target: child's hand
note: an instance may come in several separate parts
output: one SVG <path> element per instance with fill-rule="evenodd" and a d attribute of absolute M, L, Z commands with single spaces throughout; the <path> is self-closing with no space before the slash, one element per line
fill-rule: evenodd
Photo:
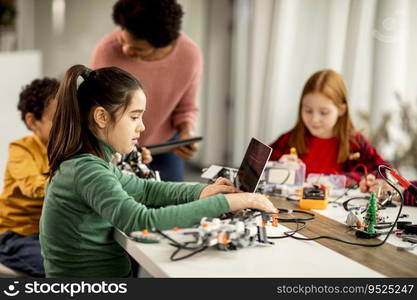
<path fill-rule="evenodd" d="M 141 150 L 142 161 L 144 164 L 148 164 L 149 163 L 153 160 L 150 150 L 146 149 L 148 148 L 142 147 Z"/>
<path fill-rule="evenodd" d="M 229 179 L 222 177 L 218 177 L 214 183 L 212 184 L 215 185 L 225 185 L 234 187 L 234 185 Z M 238 188 L 237 191 L 239 191 Z"/>
<path fill-rule="evenodd" d="M 182 159 L 187 160 L 189 159 L 197 152 L 198 148 L 197 143 L 191 143 L 191 144 L 183 146 L 178 147 L 174 149 L 173 150 L 174 155 L 175 154 Z M 195 137 L 188 132 L 186 131 L 182 133 L 179 133 L 179 140 L 180 140 L 192 138 Z"/>
<path fill-rule="evenodd" d="M 375 175 L 369 174 L 366 178 L 362 178 L 359 185 L 361 193 L 362 192 L 373 192 L 377 193 L 379 188 L 380 186 L 381 188 L 381 192 L 393 191 L 392 190 L 392 188 L 382 179 L 376 179 Z"/>
<path fill-rule="evenodd" d="M 240 190 L 235 187 L 231 181 L 225 178 L 219 177 L 215 182 L 215 183 L 208 185 L 203 189 L 200 195 L 200 199 L 206 198 L 220 193 L 224 194 L 235 193 L 239 192 Z"/>
<path fill-rule="evenodd" d="M 181 146 L 174 149 L 173 150 L 174 154 L 175 154 L 182 159 L 187 160 L 191 158 L 196 152 L 198 149 L 196 142 L 185 146 Z"/>
<path fill-rule="evenodd" d="M 371 187 L 373 187 L 376 183 L 376 178 L 374 175 L 370 174 L 371 175 L 367 175 L 367 177 L 363 177 L 360 182 L 359 185 L 360 191 L 364 193 L 369 192 Z"/>
<path fill-rule="evenodd" d="M 230 211 L 239 211 L 243 209 L 252 208 L 250 209 L 255 209 L 270 213 L 277 213 L 278 211 L 269 199 L 263 195 L 255 193 L 237 193 L 233 194 L 229 194 L 225 196 L 229 203 Z"/>

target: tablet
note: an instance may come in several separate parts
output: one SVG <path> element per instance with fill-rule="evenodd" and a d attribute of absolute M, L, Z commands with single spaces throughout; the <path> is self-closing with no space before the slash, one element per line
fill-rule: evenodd
<path fill-rule="evenodd" d="M 155 144 L 146 146 L 143 146 L 150 150 L 152 155 L 154 155 L 166 153 L 171 151 L 175 148 L 179 147 L 180 146 L 184 146 L 189 145 L 193 143 L 199 142 L 204 138 L 200 136 L 199 137 L 195 137 L 187 139 L 171 141 L 169 142 L 159 144 Z"/>
<path fill-rule="evenodd" d="M 236 187 L 243 191 L 252 193 L 256 191 L 258 185 L 261 178 L 263 172 L 272 152 L 272 148 L 256 139 L 252 138 L 247 149 L 239 169 L 234 183 Z"/>

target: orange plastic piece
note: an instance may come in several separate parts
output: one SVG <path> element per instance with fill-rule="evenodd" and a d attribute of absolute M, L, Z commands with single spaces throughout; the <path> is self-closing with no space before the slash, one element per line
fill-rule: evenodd
<path fill-rule="evenodd" d="M 228 244 L 230 242 L 229 239 L 228 234 L 224 232 L 224 233 L 221 234 L 218 239 L 219 239 L 219 243 L 224 244 Z"/>
<path fill-rule="evenodd" d="M 146 235 L 147 234 L 149 234 L 149 231 L 146 229 L 145 229 L 141 232 Z"/>
<path fill-rule="evenodd" d="M 313 199 L 304 199 L 303 196 L 304 193 L 302 188 L 301 190 L 300 193 L 300 199 L 299 204 L 301 209 L 316 209 L 323 210 L 327 208 L 328 202 L 328 189 L 326 188 L 324 188 L 324 195 L 325 195 L 323 200 Z"/>

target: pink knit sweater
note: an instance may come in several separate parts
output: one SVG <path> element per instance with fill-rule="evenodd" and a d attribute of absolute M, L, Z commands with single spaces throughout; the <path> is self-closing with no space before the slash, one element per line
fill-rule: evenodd
<path fill-rule="evenodd" d="M 144 122 L 146 129 L 142 134 L 139 143 L 145 145 L 164 142 L 171 138 L 175 132 L 175 127 L 179 124 L 187 121 L 195 124 L 198 108 L 196 104 L 196 96 L 201 77 L 203 60 L 201 52 L 194 42 L 182 33 L 179 37 L 175 47 L 169 55 L 159 61 L 144 61 L 137 58 L 128 57 L 123 54 L 117 38 L 120 28 L 107 35 L 100 41 L 93 53 L 91 65 L 92 69 L 111 66 L 116 66 L 129 72 L 135 76 L 143 83 L 147 100 L 147 105 L 144 117 Z"/>

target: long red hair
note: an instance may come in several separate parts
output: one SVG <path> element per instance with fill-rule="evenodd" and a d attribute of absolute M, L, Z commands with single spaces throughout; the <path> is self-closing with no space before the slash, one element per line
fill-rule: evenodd
<path fill-rule="evenodd" d="M 349 142 L 351 137 L 354 132 L 354 127 L 350 115 L 347 100 L 347 90 L 342 77 L 340 74 L 330 69 L 325 69 L 315 73 L 309 78 L 304 87 L 300 99 L 297 123 L 291 131 L 289 142 L 290 147 L 295 147 L 298 153 L 302 154 L 307 152 L 306 137 L 311 134 L 302 121 L 302 103 L 304 96 L 310 93 L 321 93 L 329 99 L 340 109 L 345 104 L 346 109 L 344 114 L 338 118 L 334 128 L 335 135 L 339 141 L 338 163 L 343 163 L 348 159 L 350 152 L 350 147 Z"/>

